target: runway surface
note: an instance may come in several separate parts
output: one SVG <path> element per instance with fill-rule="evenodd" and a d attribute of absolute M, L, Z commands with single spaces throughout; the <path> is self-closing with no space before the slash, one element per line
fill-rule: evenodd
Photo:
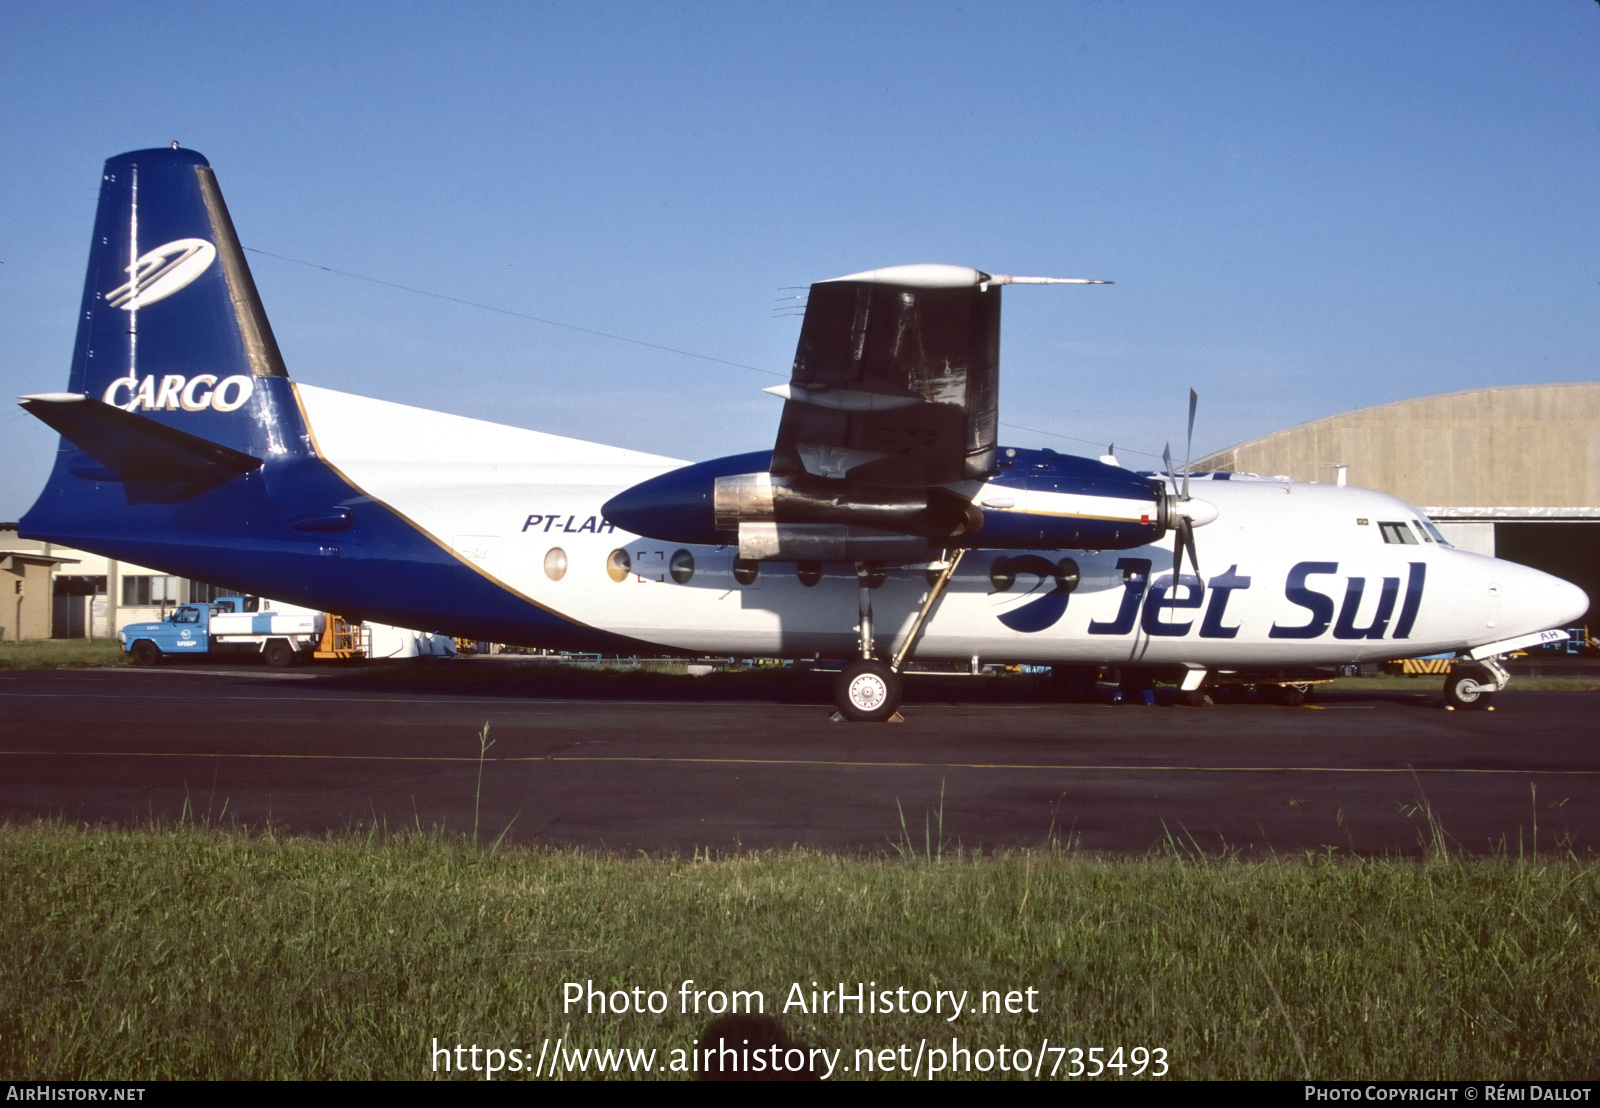
<path fill-rule="evenodd" d="M 904 725 L 833 724 L 825 682 L 562 675 L 518 665 L 439 663 L 348 671 L 184 667 L 0 673 L 0 818 L 169 824 L 185 816 L 311 834 L 372 825 L 471 832 L 492 840 L 509 826 L 508 840 L 651 852 L 807 847 L 856 852 L 887 851 L 905 826 L 920 851 L 926 822 L 937 839 L 941 789 L 944 841 L 984 850 L 1059 842 L 1090 851 L 1144 853 L 1171 838 L 1210 851 L 1418 852 L 1431 813 L 1453 848 L 1479 851 L 1600 847 L 1600 693 L 1504 692 L 1494 712 L 1444 712 L 1433 680 L 1408 693 L 1329 693 L 1302 709 L 1255 703 L 1195 708 L 1037 703 L 1024 680 L 910 679 Z M 479 734 L 486 723 L 493 744 L 480 763 Z"/>

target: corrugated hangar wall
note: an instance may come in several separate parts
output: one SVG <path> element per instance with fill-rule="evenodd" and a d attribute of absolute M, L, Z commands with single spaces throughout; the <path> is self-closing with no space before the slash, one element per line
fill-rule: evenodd
<path fill-rule="evenodd" d="M 1196 469 L 1285 475 L 1295 480 L 1335 483 L 1342 465 L 1348 484 L 1387 491 L 1425 510 L 1456 545 L 1532 565 L 1580 584 L 1593 600 L 1600 599 L 1600 382 L 1491 388 L 1425 397 L 1342 414 L 1275 433 L 1213 454 L 1197 463 Z"/>

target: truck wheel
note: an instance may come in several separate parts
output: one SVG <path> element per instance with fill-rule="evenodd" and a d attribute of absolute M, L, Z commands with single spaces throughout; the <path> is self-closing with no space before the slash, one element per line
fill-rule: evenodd
<path fill-rule="evenodd" d="M 138 640 L 133 645 L 130 652 L 134 664 L 142 666 L 153 666 L 159 663 L 164 655 L 161 649 L 154 643 L 148 640 Z"/>
<path fill-rule="evenodd" d="M 1470 665 L 1453 667 L 1444 686 L 1445 705 L 1458 710 L 1483 710 L 1489 707 L 1493 697 L 1494 678 L 1486 667 Z M 1489 689 L 1482 689 L 1486 684 Z"/>
<path fill-rule="evenodd" d="M 285 668 L 291 666 L 296 659 L 296 653 L 290 644 L 283 640 L 271 640 L 266 645 L 263 653 L 266 664 L 275 668 Z"/>
<path fill-rule="evenodd" d="M 860 660 L 846 667 L 835 685 L 835 703 L 844 717 L 853 722 L 885 722 L 894 714 L 900 704 L 901 694 L 901 682 L 898 674 L 883 662 Z"/>

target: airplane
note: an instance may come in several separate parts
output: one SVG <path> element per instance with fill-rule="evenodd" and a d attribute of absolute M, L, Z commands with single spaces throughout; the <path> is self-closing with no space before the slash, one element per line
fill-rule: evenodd
<path fill-rule="evenodd" d="M 1116 463 L 997 443 L 1000 300 L 1005 285 L 1091 282 L 1006 276 L 954 265 L 908 265 L 862 272 L 811 284 L 790 382 L 769 390 L 784 399 L 773 449 L 694 463 L 350 395 L 291 380 L 209 162 L 177 146 L 119 154 L 105 163 L 67 392 L 22 397 L 22 406 L 62 435 L 47 486 L 19 525 L 25 535 L 345 616 L 476 639 L 585 652 L 744 656 L 847 661 L 833 686 L 839 715 L 854 722 L 894 719 L 912 659 L 1050 665 L 1083 694 L 1104 666 L 1128 680 L 1172 679 L 1193 703 L 1218 684 L 1257 682 L 1291 690 L 1340 666 L 1445 653 L 1458 657 L 1445 689 L 1450 706 L 1484 708 L 1509 679 L 1500 658 L 1528 644 L 1558 640 L 1589 603 L 1578 587 L 1528 567 L 1453 549 L 1420 510 L 1380 491 L 1175 467 L 1139 474 Z"/>

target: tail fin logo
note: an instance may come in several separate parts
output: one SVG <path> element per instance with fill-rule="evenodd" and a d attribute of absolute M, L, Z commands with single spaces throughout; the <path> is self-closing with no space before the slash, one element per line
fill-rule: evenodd
<path fill-rule="evenodd" d="M 129 268 L 130 280 L 106 294 L 106 301 L 115 307 L 131 311 L 169 297 L 191 283 L 209 268 L 216 256 L 216 247 L 211 243 L 194 237 L 171 241 L 144 254 Z"/>

